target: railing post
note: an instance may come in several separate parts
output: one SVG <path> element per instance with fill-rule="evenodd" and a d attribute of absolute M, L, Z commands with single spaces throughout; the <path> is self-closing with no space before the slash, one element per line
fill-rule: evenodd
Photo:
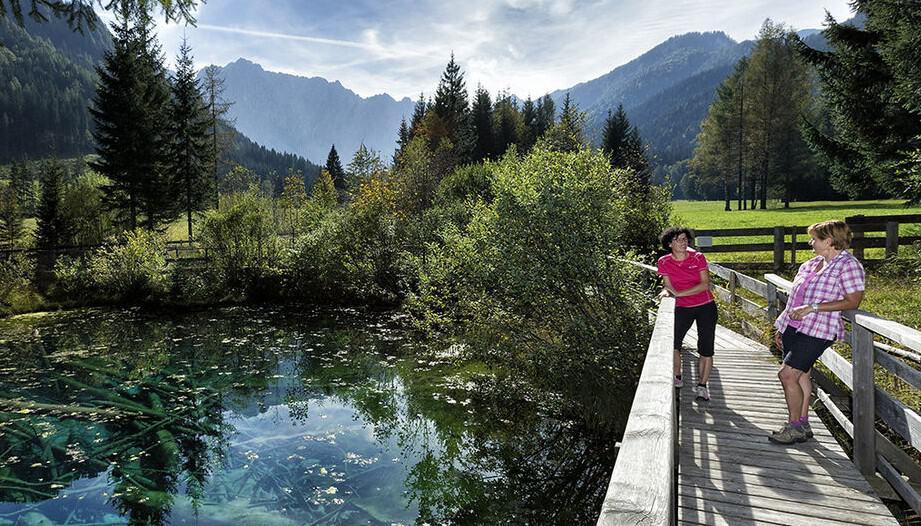
<path fill-rule="evenodd" d="M 773 283 L 769 282 L 767 284 L 767 302 L 768 300 L 767 313 L 768 317 L 771 324 L 778 317 L 778 302 L 777 287 Z"/>
<path fill-rule="evenodd" d="M 860 472 L 866 476 L 872 476 L 876 470 L 875 417 L 875 391 L 873 371 L 875 360 L 873 340 L 873 333 L 853 320 L 852 324 L 853 338 L 852 342 L 853 382 L 853 412 L 854 436 L 854 461 Z"/>
<path fill-rule="evenodd" d="M 864 233 L 861 231 L 857 232 L 856 230 L 853 234 L 852 245 L 853 251 L 853 255 L 860 260 L 864 260 Z"/>
<path fill-rule="evenodd" d="M 730 305 L 736 305 L 736 295 L 737 297 L 736 289 L 738 280 L 737 275 L 735 271 L 731 271 L 729 277 L 728 281 L 730 294 Z"/>
<path fill-rule="evenodd" d="M 773 263 L 775 273 L 780 273 L 784 263 L 784 226 L 775 226 L 773 236 L 774 234 Z"/>
<path fill-rule="evenodd" d="M 899 243 L 899 226 L 898 222 L 890 221 L 886 223 L 886 237 L 885 256 L 888 258 L 897 255 Z"/>
<path fill-rule="evenodd" d="M 796 262 L 796 253 L 797 235 L 796 226 L 792 227 L 791 244 L 791 265 L 795 266 Z"/>

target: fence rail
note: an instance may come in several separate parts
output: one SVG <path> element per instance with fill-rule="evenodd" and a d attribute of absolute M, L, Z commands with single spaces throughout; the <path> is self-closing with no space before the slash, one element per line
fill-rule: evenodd
<path fill-rule="evenodd" d="M 795 263 L 797 250 L 810 250 L 806 226 L 776 226 L 772 227 L 717 229 L 705 229 L 695 230 L 695 236 L 715 238 L 726 237 L 738 237 L 773 236 L 773 242 L 738 243 L 710 245 L 705 247 L 708 253 L 751 252 L 773 252 L 773 267 L 775 272 L 779 272 L 783 267 L 786 253 L 789 252 L 791 263 Z M 921 242 L 921 236 L 900 235 L 899 229 L 900 225 L 921 223 L 921 214 L 905 214 L 888 216 L 852 216 L 845 219 L 854 234 L 852 251 L 857 258 L 864 259 L 864 249 L 877 248 L 885 248 L 885 257 L 890 257 L 898 252 L 898 247 Z M 868 233 L 884 233 L 886 237 L 866 237 Z M 804 241 L 798 241 L 798 236 L 803 236 Z"/>

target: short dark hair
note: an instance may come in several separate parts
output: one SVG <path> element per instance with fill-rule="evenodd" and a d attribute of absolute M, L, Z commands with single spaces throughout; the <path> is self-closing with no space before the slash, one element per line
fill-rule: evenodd
<path fill-rule="evenodd" d="M 682 234 L 685 234 L 688 240 L 689 244 L 693 244 L 694 238 L 693 231 L 687 227 L 683 226 L 674 226 L 665 229 L 659 236 L 659 240 L 664 250 L 671 251 L 670 244 L 675 238 Z"/>

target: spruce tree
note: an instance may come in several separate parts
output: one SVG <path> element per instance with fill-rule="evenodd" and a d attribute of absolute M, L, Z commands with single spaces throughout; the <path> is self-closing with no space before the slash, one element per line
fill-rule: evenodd
<path fill-rule="evenodd" d="M 419 98 L 414 107 L 413 114 L 410 121 L 410 125 L 409 134 L 410 140 L 416 136 L 421 128 L 423 122 L 425 118 L 428 106 L 424 97 L 424 93 L 420 93 Z"/>
<path fill-rule="evenodd" d="M 492 159 L 495 155 L 495 139 L 493 129 L 493 110 L 491 98 L 488 91 L 480 85 L 479 85 L 476 91 L 471 113 L 475 138 L 475 144 L 472 156 L 473 162 L 478 162 L 485 159 Z"/>
<path fill-rule="evenodd" d="M 233 104 L 223 99 L 224 81 L 220 75 L 218 66 L 212 65 L 204 69 L 204 97 L 209 117 L 208 124 L 208 133 L 210 149 L 211 174 L 215 191 L 218 187 L 220 168 L 225 164 L 224 155 L 233 143 L 234 128 L 227 125 L 227 114 Z M 217 192 L 215 192 L 215 204 L 217 199 Z"/>
<path fill-rule="evenodd" d="M 910 184 L 911 173 L 892 168 L 905 159 L 906 153 L 919 146 L 921 133 L 918 70 L 917 24 L 906 13 L 912 10 L 905 3 L 888 0 L 873 2 L 858 0 L 853 5 L 867 14 L 865 29 L 839 23 L 828 14 L 823 35 L 829 45 L 830 51 L 814 50 L 797 38 L 796 43 L 800 56 L 817 69 L 821 87 L 820 93 L 828 112 L 829 128 L 813 121 L 805 125 L 805 137 L 810 147 L 819 154 L 819 161 L 830 170 L 833 187 L 853 197 L 871 197 L 883 192 L 921 201 L 921 189 Z"/>
<path fill-rule="evenodd" d="M 523 154 L 531 149 L 536 142 L 540 134 L 538 127 L 538 110 L 539 106 L 534 103 L 530 96 L 523 102 L 522 111 L 522 117 L 524 129 L 521 144 L 521 150 Z"/>
<path fill-rule="evenodd" d="M 64 175 L 64 169 L 61 163 L 55 159 L 44 164 L 40 181 L 40 197 L 36 215 L 36 245 L 40 248 L 49 248 L 59 246 L 67 236 L 67 230 L 61 211 L 62 180 Z"/>
<path fill-rule="evenodd" d="M 212 192 L 210 172 L 212 166 L 210 157 L 211 153 L 208 134 L 210 121 L 208 109 L 204 103 L 200 87 L 195 75 L 190 47 L 184 38 L 177 57 L 177 69 L 172 85 L 171 113 L 170 118 L 171 135 L 168 170 L 172 177 L 171 183 L 178 191 L 180 207 L 186 214 L 188 239 L 192 240 L 193 213 L 202 210 Z"/>
<path fill-rule="evenodd" d="M 402 151 L 411 139 L 410 129 L 406 121 L 405 117 L 403 117 L 398 132 L 397 148 L 396 149 L 393 156 L 393 162 L 396 163 L 399 158 Z"/>
<path fill-rule="evenodd" d="M 545 94 L 538 102 L 536 110 L 537 116 L 536 137 L 539 138 L 545 134 L 555 122 L 556 117 L 555 104 L 549 94 Z"/>
<path fill-rule="evenodd" d="M 602 149 L 608 157 L 613 168 L 624 168 L 632 170 L 637 186 L 641 190 L 649 185 L 650 171 L 649 163 L 645 153 L 646 149 L 636 127 L 631 125 L 622 104 L 620 104 L 616 112 L 608 114 L 604 126 Z"/>
<path fill-rule="evenodd" d="M 339 156 L 333 143 L 331 147 L 326 163 L 325 168 L 332 178 L 335 187 L 340 197 L 340 201 L 342 201 L 346 193 L 347 187 L 346 175 L 341 163 Z"/>
<path fill-rule="evenodd" d="M 496 155 L 503 155 L 511 145 L 520 143 L 523 132 L 523 120 L 515 102 L 508 93 L 500 93 L 497 98 L 494 109 L 494 117 L 495 143 Z"/>
<path fill-rule="evenodd" d="M 116 20 L 112 25 L 114 35 L 113 48 L 106 53 L 102 65 L 96 68 L 99 79 L 92 114 L 95 122 L 94 135 L 98 157 L 92 164 L 93 168 L 110 179 L 111 183 L 106 189 L 106 201 L 111 208 L 118 212 L 132 229 L 137 227 L 139 215 L 143 214 L 145 226 L 150 229 L 172 217 L 174 196 L 165 172 L 169 132 L 167 126 L 167 112 L 170 93 L 159 49 L 153 36 L 152 20 L 146 10 L 132 11 L 124 1 Z"/>
<path fill-rule="evenodd" d="M 17 194 L 16 189 L 11 183 L 0 188 L 0 237 L 4 246 L 11 248 L 15 247 L 24 230 L 23 223 L 24 218 Z"/>
<path fill-rule="evenodd" d="M 434 113 L 440 120 L 450 141 L 454 145 L 455 157 L 461 163 L 469 161 L 474 147 L 467 92 L 463 73 L 459 65 L 455 62 L 453 53 L 443 73 L 436 91 L 432 109 Z M 437 147 L 440 137 L 428 137 L 433 147 Z"/>

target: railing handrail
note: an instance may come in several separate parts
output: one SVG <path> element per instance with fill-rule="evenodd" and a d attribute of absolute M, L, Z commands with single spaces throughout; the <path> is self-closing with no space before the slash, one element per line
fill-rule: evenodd
<path fill-rule="evenodd" d="M 601 526 L 628 525 L 666 526 L 675 524 L 677 509 L 676 479 L 677 411 L 675 390 L 673 386 L 672 369 L 674 310 L 675 299 L 663 297 L 658 308 L 655 325 L 616 462 L 597 524 Z"/>

